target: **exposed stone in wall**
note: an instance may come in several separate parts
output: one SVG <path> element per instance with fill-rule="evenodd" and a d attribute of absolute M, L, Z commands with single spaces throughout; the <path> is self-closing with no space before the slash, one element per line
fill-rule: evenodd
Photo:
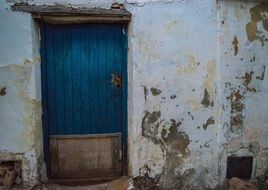
<path fill-rule="evenodd" d="M 139 176 L 135 177 L 133 180 L 133 184 L 135 189 L 144 190 L 160 190 L 157 179 L 156 179 L 149 177 L 149 171 L 150 173 L 148 166 L 144 166 L 144 167 L 139 169 Z"/>
<path fill-rule="evenodd" d="M 190 142 L 189 136 L 183 131 L 179 131 L 179 127 L 182 125 L 181 121 L 176 121 L 173 119 L 168 122 L 160 119 L 161 113 L 158 111 L 151 112 L 153 113 L 147 112 L 145 113 L 144 118 L 142 124 L 142 131 L 143 135 L 151 140 L 156 144 L 160 145 L 161 149 L 166 156 L 165 160 L 165 164 L 163 169 L 163 173 L 159 175 L 160 184 L 164 187 L 168 189 L 180 188 L 185 185 L 182 183 L 187 183 L 186 179 L 188 175 L 188 171 L 181 175 L 179 171 L 177 171 L 180 166 L 182 166 L 184 159 L 189 155 L 189 151 L 188 146 Z"/>

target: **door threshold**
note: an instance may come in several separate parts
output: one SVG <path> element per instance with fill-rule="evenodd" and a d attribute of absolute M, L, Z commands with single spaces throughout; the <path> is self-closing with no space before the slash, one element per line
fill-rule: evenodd
<path fill-rule="evenodd" d="M 66 186 L 83 186 L 96 185 L 109 182 L 120 179 L 123 176 L 118 176 L 116 177 L 111 177 L 93 178 L 89 178 L 71 179 L 49 179 L 47 183 L 50 184 L 56 184 Z"/>

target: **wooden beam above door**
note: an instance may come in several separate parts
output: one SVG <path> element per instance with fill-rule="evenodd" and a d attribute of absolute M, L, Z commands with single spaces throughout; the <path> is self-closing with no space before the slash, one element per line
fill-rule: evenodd
<path fill-rule="evenodd" d="M 10 8 L 14 11 L 25 12 L 32 13 L 34 19 L 41 20 L 51 24 L 64 24 L 87 23 L 126 23 L 130 22 L 131 18 L 131 13 L 126 10 L 121 6 L 116 6 L 110 9 L 94 8 L 88 8 L 82 7 L 76 8 L 68 6 L 58 5 L 37 5 L 19 4 L 15 4 Z"/>

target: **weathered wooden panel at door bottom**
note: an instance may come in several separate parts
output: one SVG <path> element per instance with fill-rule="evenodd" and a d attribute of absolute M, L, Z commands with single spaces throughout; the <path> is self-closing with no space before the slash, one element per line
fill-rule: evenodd
<path fill-rule="evenodd" d="M 101 177 L 111 177 L 120 176 L 122 171 L 121 166 L 121 133 L 115 133 L 113 134 L 91 135 L 60 135 L 50 136 L 51 169 L 52 177 L 60 179 L 73 178 L 88 178 L 92 177 L 96 178 Z"/>

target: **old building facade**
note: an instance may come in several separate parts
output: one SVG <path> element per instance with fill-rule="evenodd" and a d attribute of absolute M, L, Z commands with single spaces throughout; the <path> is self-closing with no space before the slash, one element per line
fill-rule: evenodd
<path fill-rule="evenodd" d="M 33 0 L 17 1 L 9 0 L 0 2 L 0 41 L 1 47 L 0 58 L 0 161 L 17 160 L 22 162 L 22 179 L 25 186 L 31 187 L 45 180 L 48 167 L 45 162 L 42 119 L 41 64 L 43 58 L 40 54 L 40 22 L 32 18 L 31 13 L 10 10 L 15 3 L 22 3 L 39 6 L 44 5 L 80 8 L 99 8 L 109 10 L 116 3 L 122 5 L 131 15 L 131 19 L 127 26 L 127 31 L 122 31 L 128 38 L 127 65 L 126 69 L 128 78 L 127 89 L 127 138 L 128 176 L 139 176 L 139 168 L 148 167 L 150 177 L 155 178 L 163 189 L 198 189 L 215 188 L 222 185 L 226 178 L 228 157 L 252 157 L 251 179 L 256 180 L 268 173 L 268 108 L 268 79 L 266 74 L 268 62 L 268 4 L 264 1 L 222 0 L 104 0 Z"/>

